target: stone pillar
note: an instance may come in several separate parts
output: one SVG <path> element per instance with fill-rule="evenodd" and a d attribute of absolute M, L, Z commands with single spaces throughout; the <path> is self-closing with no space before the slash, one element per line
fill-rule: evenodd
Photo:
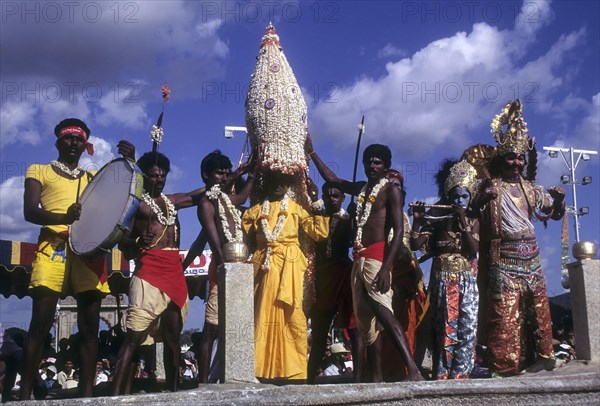
<path fill-rule="evenodd" d="M 252 264 L 240 263 L 226 263 L 220 267 L 218 272 L 219 326 L 219 355 L 221 370 L 220 379 L 222 383 L 239 382 L 258 382 L 255 377 L 254 338 L 254 300 L 253 291 L 254 285 L 253 268 Z"/>
<path fill-rule="evenodd" d="M 575 350 L 578 358 L 595 361 L 600 361 L 600 260 L 596 259 L 584 259 L 568 264 L 568 266 L 575 338 Z"/>

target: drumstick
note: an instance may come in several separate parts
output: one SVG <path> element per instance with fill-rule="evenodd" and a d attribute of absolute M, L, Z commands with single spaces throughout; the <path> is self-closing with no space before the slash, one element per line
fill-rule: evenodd
<path fill-rule="evenodd" d="M 74 203 L 79 203 L 79 199 L 81 183 L 81 176 L 78 180 L 78 182 L 76 194 L 76 202 Z"/>

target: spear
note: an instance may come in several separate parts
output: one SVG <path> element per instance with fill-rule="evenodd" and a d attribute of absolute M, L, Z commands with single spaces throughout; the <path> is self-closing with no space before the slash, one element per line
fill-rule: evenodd
<path fill-rule="evenodd" d="M 354 165 L 353 174 L 353 178 L 352 180 L 354 184 L 356 181 L 357 169 L 360 147 L 361 140 L 364 130 L 364 122 L 365 118 L 363 114 L 361 122 L 358 126 L 358 131 L 359 129 L 356 148 Z M 355 195 L 354 192 L 351 196 L 350 203 L 354 202 Z"/>
<path fill-rule="evenodd" d="M 152 128 L 151 132 L 152 146 L 152 152 L 155 153 L 157 152 L 159 143 L 161 142 L 163 137 L 162 124 L 165 106 L 165 104 L 169 101 L 170 97 L 170 90 L 167 84 L 165 82 L 161 87 L 161 92 L 163 101 L 162 105 L 162 109 L 157 121 L 156 125 Z M 150 231 L 151 227 L 152 211 L 149 216 L 147 230 Z M 154 193 L 154 184 L 152 184 L 151 196 L 153 197 Z M 158 155 L 156 155 L 155 166 L 157 165 Z"/>
<path fill-rule="evenodd" d="M 158 148 L 158 144 L 162 141 L 163 132 L 162 131 L 162 124 L 165 107 L 165 104 L 169 101 L 170 97 L 170 90 L 167 84 L 165 82 L 161 88 L 161 92 L 163 101 L 162 106 L 162 110 L 157 120 L 156 124 L 153 128 L 151 133 L 151 137 L 153 141 L 152 152 L 157 152 Z"/>

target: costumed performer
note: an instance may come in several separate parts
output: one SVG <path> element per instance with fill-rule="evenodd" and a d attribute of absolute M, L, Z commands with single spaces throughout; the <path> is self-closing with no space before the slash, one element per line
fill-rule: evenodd
<path fill-rule="evenodd" d="M 80 396 L 92 397 L 98 345 L 99 313 L 102 299 L 109 291 L 104 257 L 86 258 L 72 253 L 68 243 L 68 226 L 79 219 L 81 212 L 78 193 L 83 191 L 95 173 L 82 168 L 79 164 L 82 153 L 93 154 L 93 146 L 89 141 L 91 131 L 81 119 L 68 118 L 61 121 L 54 129 L 58 159 L 46 165 L 34 164 L 29 167 L 25 176 L 24 209 L 25 220 L 42 226 L 38 240 L 38 245 L 32 265 L 32 272 L 29 290 L 32 300 L 32 316 L 23 355 L 23 373 L 20 386 L 20 400 L 29 400 L 42 353 L 44 342 L 54 321 L 58 299 L 72 294 L 77 302 L 77 321 L 81 339 L 79 346 L 80 358 Z M 135 154 L 133 145 L 125 141 L 119 141 L 118 150 L 124 157 L 133 159 Z"/>

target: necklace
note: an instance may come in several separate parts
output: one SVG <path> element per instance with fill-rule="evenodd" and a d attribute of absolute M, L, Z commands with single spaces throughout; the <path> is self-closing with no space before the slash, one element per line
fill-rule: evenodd
<path fill-rule="evenodd" d="M 348 214 L 346 212 L 342 207 L 340 210 L 332 215 L 330 221 L 329 229 L 329 233 L 327 239 L 326 254 L 326 258 L 331 258 L 332 252 L 332 237 L 334 232 L 341 218 L 345 220 L 349 218 Z"/>
<path fill-rule="evenodd" d="M 50 164 L 54 167 L 58 168 L 59 169 L 64 173 L 68 175 L 73 178 L 77 178 L 83 169 L 78 165 L 75 169 L 71 169 L 61 162 L 56 160 L 52 160 Z"/>
<path fill-rule="evenodd" d="M 287 192 L 282 199 L 276 224 L 272 232 L 270 231 L 268 222 L 270 211 L 270 203 L 268 199 L 264 199 L 262 206 L 260 220 L 261 227 L 266 239 L 268 242 L 264 261 L 261 267 L 262 271 L 268 272 L 270 269 L 270 259 L 272 252 L 272 246 L 279 236 L 283 228 L 284 222 L 288 214 L 288 208 L 289 198 Z"/>
<path fill-rule="evenodd" d="M 142 200 L 149 206 L 152 211 L 156 216 L 159 223 L 165 226 L 170 226 L 175 224 L 177 213 L 175 207 L 167 196 L 161 193 L 160 198 L 164 201 L 167 211 L 167 215 L 166 218 L 162 210 L 156 203 L 152 197 L 145 191 L 142 194 Z"/>
<path fill-rule="evenodd" d="M 241 225 L 241 220 L 240 211 L 232 204 L 228 195 L 222 192 L 219 185 L 214 185 L 206 194 L 208 199 L 215 202 L 218 208 L 223 234 L 228 242 L 243 242 L 243 235 Z M 227 212 L 229 212 L 234 223 L 234 231 L 235 235 L 233 237 L 229 228 L 229 224 L 227 216 Z"/>
<path fill-rule="evenodd" d="M 378 182 L 373 188 L 367 198 L 365 199 L 367 184 L 363 187 L 357 199 L 357 203 L 356 220 L 357 228 L 355 240 L 353 244 L 355 250 L 359 250 L 363 248 L 362 241 L 362 234 L 363 228 L 371 212 L 372 206 L 376 199 L 381 189 L 389 182 L 384 176 Z"/>

